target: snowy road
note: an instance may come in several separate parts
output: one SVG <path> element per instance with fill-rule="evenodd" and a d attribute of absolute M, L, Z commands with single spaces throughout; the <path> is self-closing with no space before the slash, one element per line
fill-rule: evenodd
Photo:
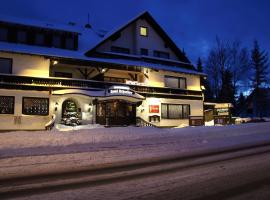
<path fill-rule="evenodd" d="M 224 162 L 220 157 L 213 162 L 203 162 L 183 167 L 183 162 L 172 163 L 170 160 L 178 161 L 184 158 L 192 158 L 217 154 L 257 145 L 263 148 L 270 144 L 270 123 L 258 123 L 219 127 L 193 127 L 177 129 L 135 128 L 136 127 L 85 130 L 66 132 L 24 132 L 0 133 L 0 197 L 6 193 L 24 187 L 26 192 L 39 191 L 39 189 L 33 190 L 37 180 L 42 186 L 51 186 L 56 189 L 60 187 L 62 191 L 40 188 L 41 193 L 29 199 L 47 198 L 44 192 L 49 192 L 48 198 L 56 199 L 106 199 L 110 196 L 114 199 L 129 199 L 141 199 L 155 199 L 160 192 L 160 197 L 170 196 L 173 200 L 174 194 L 181 195 L 177 193 L 179 186 L 184 191 L 194 187 L 196 192 L 187 193 L 183 192 L 183 195 L 197 194 L 197 182 L 207 186 L 213 174 L 213 181 L 219 178 L 225 178 L 223 182 L 227 181 L 226 177 L 232 176 L 232 183 L 250 184 L 266 181 L 262 178 L 268 178 L 268 174 L 270 162 L 267 156 L 262 158 L 263 154 L 256 155 L 264 160 L 257 161 L 255 156 L 249 158 L 241 156 L 235 157 L 235 162 L 243 162 L 241 167 L 230 162 L 227 157 Z M 125 165 L 138 166 L 138 163 L 144 163 L 140 169 L 135 171 L 146 170 L 149 176 L 144 173 L 143 178 L 137 174 L 116 182 L 101 181 L 102 184 L 88 185 L 90 179 L 99 177 L 98 170 L 115 166 L 121 169 L 115 176 L 119 178 L 119 173 L 124 176 L 134 171 L 126 171 Z M 264 172 L 265 177 L 258 176 L 258 181 L 255 176 L 245 183 L 241 183 L 230 174 L 236 172 L 235 177 L 246 177 L 255 172 L 251 171 L 256 169 L 258 174 Z M 224 170 L 224 174 L 222 174 L 216 162 L 228 164 L 228 171 Z M 151 165 L 165 159 L 165 165 Z M 164 172 L 157 174 L 149 172 L 153 169 Z M 232 185 L 228 182 L 223 186 L 219 186 L 226 191 L 226 187 Z M 246 171 L 245 162 L 250 164 L 250 171 Z M 63 179 L 71 186 L 58 186 L 63 184 Z M 84 177 L 86 171 L 93 175 Z M 264 188 L 255 188 L 260 192 Z M 253 195 L 244 193 L 242 199 L 247 195 Z M 194 185 L 190 185 L 190 181 L 194 181 Z M 166 191 L 172 192 L 171 197 Z M 198 189 L 198 194 L 204 191 Z M 212 194 L 208 188 L 208 195 Z M 106 175 L 111 176 L 112 171 Z M 177 170 L 172 170 L 177 165 Z M 175 178 L 175 182 L 169 182 Z M 20 185 L 21 181 L 26 183 Z M 79 176 L 74 178 L 74 174 Z M 51 179 L 54 175 L 56 179 Z M 59 184 L 56 188 L 54 184 Z"/>
<path fill-rule="evenodd" d="M 219 199 L 246 199 L 269 199 L 270 195 L 270 145 L 262 145 L 262 146 L 235 151 L 231 151 L 194 158 L 175 160 L 169 160 L 165 162 L 161 162 L 113 168 L 105 170 L 89 171 L 51 176 L 35 177 L 27 179 L 19 179 L 13 182 L 6 182 L 10 187 L 5 187 L 2 181 L 0 186 L 0 195 L 3 199 L 7 198 L 20 199 L 84 199 L 148 199 Z"/>

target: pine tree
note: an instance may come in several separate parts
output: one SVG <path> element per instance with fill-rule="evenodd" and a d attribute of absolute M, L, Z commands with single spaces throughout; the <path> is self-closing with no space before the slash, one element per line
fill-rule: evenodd
<path fill-rule="evenodd" d="M 267 83 L 267 79 L 268 59 L 268 55 L 265 51 L 261 51 L 257 40 L 255 40 L 253 49 L 251 53 L 251 65 L 253 69 L 253 76 L 251 79 L 253 86 L 253 94 L 254 92 L 253 99 L 253 111 L 254 116 L 261 117 L 263 112 L 264 106 L 263 106 L 267 100 L 263 91 L 263 85 Z"/>
<path fill-rule="evenodd" d="M 236 113 L 239 115 L 243 114 L 243 115 L 247 114 L 245 113 L 246 107 L 246 99 L 242 92 L 241 92 L 237 100 L 236 105 Z"/>
<path fill-rule="evenodd" d="M 199 57 L 197 61 L 197 69 L 199 72 L 203 72 L 203 68 L 201 58 Z"/>
<path fill-rule="evenodd" d="M 222 103 L 230 103 L 235 104 L 235 100 L 234 95 L 235 93 L 232 80 L 232 73 L 228 69 L 224 71 L 224 75 L 223 77 L 222 84 L 219 96 L 218 97 L 218 101 Z"/>
<path fill-rule="evenodd" d="M 253 87 L 256 91 L 259 87 L 260 89 L 263 85 L 263 84 L 267 82 L 267 77 L 268 59 L 268 55 L 265 51 L 261 51 L 257 40 L 255 40 L 253 49 L 251 53 L 251 64 L 254 73 L 252 79 Z"/>

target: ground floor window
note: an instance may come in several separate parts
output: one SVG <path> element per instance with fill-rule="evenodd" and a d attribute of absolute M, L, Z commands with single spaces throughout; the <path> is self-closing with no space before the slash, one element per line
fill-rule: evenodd
<path fill-rule="evenodd" d="M 49 113 L 49 99 L 47 98 L 28 97 L 27 97 L 23 97 L 22 112 L 23 114 L 28 115 L 48 115 Z"/>
<path fill-rule="evenodd" d="M 14 114 L 14 103 L 15 97 L 11 96 L 0 96 L 0 114 Z"/>
<path fill-rule="evenodd" d="M 190 114 L 190 105 L 176 104 L 162 104 L 161 107 L 161 117 L 165 119 L 188 119 Z"/>

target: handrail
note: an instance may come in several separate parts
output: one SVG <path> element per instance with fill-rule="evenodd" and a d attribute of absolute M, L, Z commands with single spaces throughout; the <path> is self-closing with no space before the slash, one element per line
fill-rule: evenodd
<path fill-rule="evenodd" d="M 148 122 L 140 117 L 136 117 L 136 126 L 141 127 L 147 127 L 145 126 L 154 127 L 158 127 L 158 126 L 149 122 Z"/>
<path fill-rule="evenodd" d="M 56 118 L 56 115 L 54 114 L 53 113 L 52 118 L 46 125 L 45 123 L 45 128 L 46 130 L 50 130 L 54 127 Z"/>

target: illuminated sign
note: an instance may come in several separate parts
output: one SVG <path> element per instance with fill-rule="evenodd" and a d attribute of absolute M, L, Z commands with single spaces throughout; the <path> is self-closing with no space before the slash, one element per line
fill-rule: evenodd
<path fill-rule="evenodd" d="M 229 115 L 229 109 L 227 108 L 218 108 L 217 110 L 216 108 L 217 115 Z"/>
<path fill-rule="evenodd" d="M 149 105 L 149 113 L 159 113 L 159 105 Z"/>
<path fill-rule="evenodd" d="M 124 94 L 131 95 L 134 93 L 132 91 L 120 89 L 110 89 L 109 92 L 111 94 Z"/>

